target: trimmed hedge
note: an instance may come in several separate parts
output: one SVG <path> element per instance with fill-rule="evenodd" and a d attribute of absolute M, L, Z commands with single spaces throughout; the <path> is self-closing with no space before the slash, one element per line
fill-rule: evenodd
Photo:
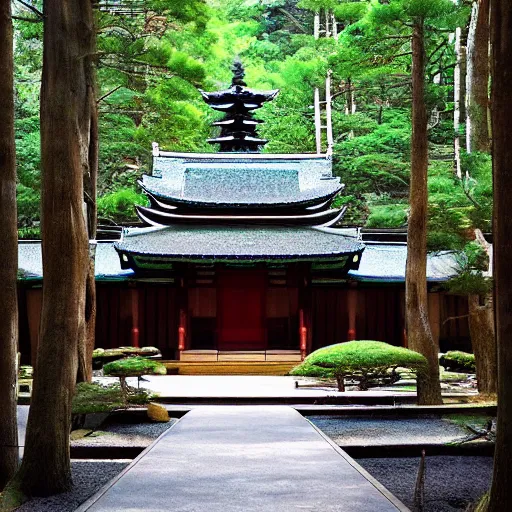
<path fill-rule="evenodd" d="M 155 374 L 166 375 L 166 367 L 161 363 L 138 356 L 136 357 L 130 357 L 118 360 L 105 364 L 103 368 L 105 376 L 121 376 L 125 377 Z"/>
<path fill-rule="evenodd" d="M 442 354 L 439 361 L 441 366 L 448 370 L 456 372 L 471 373 L 476 373 L 476 368 L 475 357 L 473 354 L 460 351 L 450 351 L 445 354 Z"/>
<path fill-rule="evenodd" d="M 394 383 L 400 379 L 400 375 L 396 372 L 397 368 L 407 368 L 418 372 L 427 366 L 427 360 L 419 353 L 400 347 L 393 346 L 383 342 L 362 340 L 364 341 L 354 341 L 327 346 L 312 353 L 299 365 L 291 370 L 290 375 L 299 376 L 306 376 L 324 378 L 336 378 L 339 390 L 344 392 L 344 380 L 348 377 L 357 381 L 360 390 L 366 390 L 372 385 L 376 385 L 381 382 Z"/>

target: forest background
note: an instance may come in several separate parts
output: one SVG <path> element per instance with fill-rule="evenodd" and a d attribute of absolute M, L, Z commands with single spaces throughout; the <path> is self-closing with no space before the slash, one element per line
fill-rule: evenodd
<path fill-rule="evenodd" d="M 264 107 L 259 115 L 265 122 L 259 133 L 270 141 L 264 151 L 275 153 L 315 152 L 313 92 L 317 86 L 323 94 L 327 72 L 332 69 L 334 171 L 347 186 L 338 202 L 350 205 L 344 224 L 377 228 L 405 228 L 407 222 L 411 141 L 411 50 L 406 19 L 381 19 L 378 1 L 308 0 L 215 0 L 188 3 L 185 7 L 175 0 L 152 2 L 152 10 L 138 10 L 143 2 L 123 0 L 120 12 L 114 0 L 98 11 L 98 58 L 100 151 L 98 186 L 98 215 L 100 224 L 136 223 L 134 204 L 147 202 L 136 183 L 141 174 L 150 172 L 151 143 L 156 140 L 164 150 L 192 152 L 216 151 L 206 140 L 213 133 L 210 124 L 218 115 L 204 103 L 197 89 L 216 90 L 229 86 L 232 62 L 238 55 L 245 67 L 247 84 L 256 89 L 282 89 L 277 99 Z M 455 33 L 458 27 L 462 46 L 471 46 L 471 1 L 453 3 L 435 0 L 428 3 L 426 97 L 429 116 L 429 248 L 434 249 L 464 248 L 475 228 L 490 232 L 492 208 L 491 159 L 485 152 L 469 152 L 465 140 L 467 110 L 465 104 L 465 55 L 457 47 Z M 18 214 L 20 238 L 39 237 L 40 180 L 39 93 L 42 63 L 42 24 L 33 10 L 17 1 L 15 27 L 16 144 L 18 163 Z M 316 40 L 314 36 L 314 13 L 320 11 L 323 29 Z M 461 144 L 460 164 L 457 168 L 456 139 Z M 458 62 L 461 73 L 460 80 L 454 77 Z M 26 5 L 40 7 L 38 0 L 34 0 Z M 325 19 L 331 22 L 325 32 Z"/>

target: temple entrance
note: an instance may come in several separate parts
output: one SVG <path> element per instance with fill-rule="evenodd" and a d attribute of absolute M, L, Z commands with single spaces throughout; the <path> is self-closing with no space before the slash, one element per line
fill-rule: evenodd
<path fill-rule="evenodd" d="M 235 271 L 227 271 L 218 274 L 218 312 L 217 316 L 218 322 L 218 351 L 249 351 L 266 350 L 267 344 L 265 326 L 265 307 L 266 273 L 258 271 L 245 272 Z"/>

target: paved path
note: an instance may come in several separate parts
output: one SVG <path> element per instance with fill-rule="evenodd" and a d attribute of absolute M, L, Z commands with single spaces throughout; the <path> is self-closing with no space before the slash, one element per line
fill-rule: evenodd
<path fill-rule="evenodd" d="M 165 376 L 145 376 L 141 386 L 157 392 L 161 398 L 169 397 L 186 399 L 199 397 L 204 398 L 294 398 L 299 404 L 301 399 L 319 399 L 331 397 L 393 397 L 398 392 L 388 391 L 372 390 L 363 392 L 357 391 L 352 391 L 341 393 L 335 388 L 315 387 L 308 387 L 315 384 L 316 380 L 307 378 L 287 376 L 242 376 L 169 375 Z M 117 377 L 102 377 L 93 379 L 104 384 L 118 382 Z M 416 396 L 416 392 L 399 392 L 399 397 Z M 128 385 L 137 387 L 137 378 L 127 378 Z M 295 388 L 295 381 L 301 382 L 301 387 Z"/>
<path fill-rule="evenodd" d="M 198 408 L 191 411 L 127 468 L 120 477 L 81 507 L 76 512 L 152 511 L 213 512 L 281 512 L 304 511 L 331 512 L 394 512 L 408 510 L 297 412 L 291 408 L 282 406 L 220 406 Z"/>

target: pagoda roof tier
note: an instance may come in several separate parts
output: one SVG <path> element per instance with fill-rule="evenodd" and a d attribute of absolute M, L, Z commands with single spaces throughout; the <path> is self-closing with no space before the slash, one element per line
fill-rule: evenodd
<path fill-rule="evenodd" d="M 336 178 L 321 180 L 317 186 L 301 190 L 285 187 L 278 183 L 274 185 L 273 181 L 243 187 L 244 183 L 240 176 L 235 182 L 228 179 L 218 180 L 211 179 L 205 182 L 203 187 L 192 188 L 184 187 L 178 189 L 169 187 L 160 179 L 145 176 L 143 182 L 138 182 L 157 209 L 175 209 L 179 207 L 186 207 L 190 209 L 211 209 L 223 210 L 239 208 L 258 210 L 279 210 L 285 208 L 289 211 L 318 207 L 334 198 L 344 187 Z"/>
<path fill-rule="evenodd" d="M 239 132 L 236 136 L 232 135 L 207 139 L 207 142 L 214 144 L 230 143 L 235 145 L 238 143 L 242 145 L 257 146 L 265 145 L 269 141 L 267 140 L 254 137 L 248 134 Z"/>
<path fill-rule="evenodd" d="M 337 262 L 348 270 L 357 269 L 365 246 L 355 238 L 346 236 L 332 229 L 305 227 L 236 226 L 228 225 L 220 226 L 176 225 L 163 228 L 144 228 L 125 231 L 122 240 L 114 244 L 120 258 L 122 269 L 145 270 L 171 270 L 173 263 L 184 262 L 209 263 L 234 262 L 247 263 L 266 262 Z"/>
<path fill-rule="evenodd" d="M 230 126 L 234 125 L 239 124 L 243 126 L 255 126 L 264 122 L 262 120 L 254 119 L 248 119 L 237 116 L 237 117 L 232 118 L 214 122 L 211 124 L 214 126 Z"/>
<path fill-rule="evenodd" d="M 331 161 L 325 157 L 314 155 L 275 155 L 253 154 L 176 154 L 159 152 L 153 159 L 153 176 L 144 175 L 141 185 L 163 207 L 185 205 L 192 207 L 216 208 L 257 207 L 264 209 L 286 206 L 291 208 L 316 206 L 333 198 L 342 188 L 339 178 L 332 176 Z"/>
<path fill-rule="evenodd" d="M 264 91 L 251 89 L 237 85 L 236 85 L 226 90 L 211 92 L 200 90 L 200 92 L 205 102 L 213 108 L 221 110 L 220 107 L 227 104 L 231 104 L 231 107 L 237 104 L 251 105 L 251 109 L 259 108 L 264 103 L 273 100 L 279 92 L 279 89 L 274 90 Z"/>
<path fill-rule="evenodd" d="M 186 223 L 209 224 L 228 224 L 232 223 L 241 224 L 264 224 L 287 225 L 306 225 L 310 226 L 333 225 L 340 221 L 346 209 L 329 209 L 304 213 L 299 213 L 288 215 L 245 215 L 243 211 L 239 212 L 233 212 L 232 215 L 211 215 L 175 212 L 172 210 L 163 210 L 145 207 L 136 205 L 137 213 L 141 220 L 147 224 L 153 226 L 167 226 L 173 224 Z"/>

